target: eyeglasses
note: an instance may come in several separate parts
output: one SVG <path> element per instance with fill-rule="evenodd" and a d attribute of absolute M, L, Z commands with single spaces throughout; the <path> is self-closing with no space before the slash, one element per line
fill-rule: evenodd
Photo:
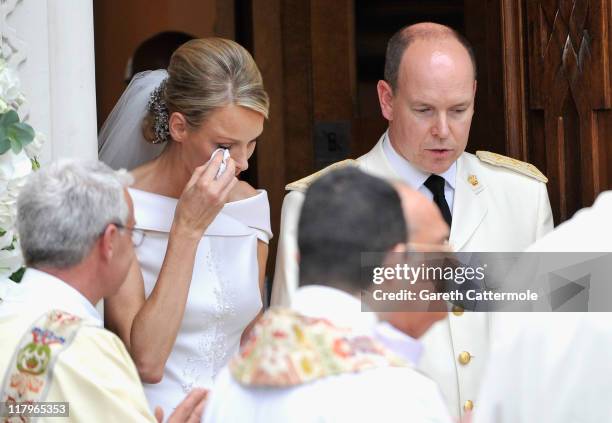
<path fill-rule="evenodd" d="M 137 229 L 133 227 L 129 228 L 119 223 L 113 223 L 117 228 L 132 232 L 131 233 L 131 237 L 134 247 L 139 247 L 143 242 L 145 237 L 145 233 L 143 230 Z"/>

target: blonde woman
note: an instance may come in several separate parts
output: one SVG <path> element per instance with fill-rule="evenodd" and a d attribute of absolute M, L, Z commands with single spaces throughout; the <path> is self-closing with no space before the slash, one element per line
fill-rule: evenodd
<path fill-rule="evenodd" d="M 262 309 L 261 295 L 270 230 L 267 195 L 236 179 L 246 169 L 268 113 L 268 100 L 258 68 L 247 51 L 233 41 L 213 38 L 188 41 L 173 54 L 168 70 L 136 75 L 100 132 L 100 158 L 112 166 L 132 168 L 135 182 L 130 192 L 135 208 L 136 228 L 145 231 L 146 236 L 136 250 L 138 258 L 120 292 L 105 302 L 105 324 L 122 338 L 136 363 L 151 406 L 161 405 L 167 416 L 192 387 L 210 387 L 217 372 L 238 349 L 242 334 Z M 227 149 L 230 155 L 225 171 L 217 177 L 223 154 L 212 154 L 218 148 Z"/>

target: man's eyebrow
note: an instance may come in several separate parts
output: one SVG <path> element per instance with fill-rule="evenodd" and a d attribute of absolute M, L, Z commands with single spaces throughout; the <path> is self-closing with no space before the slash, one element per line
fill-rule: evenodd
<path fill-rule="evenodd" d="M 419 100 L 414 101 L 410 102 L 411 106 L 415 107 L 424 106 L 428 107 L 432 107 L 431 104 L 425 101 Z"/>

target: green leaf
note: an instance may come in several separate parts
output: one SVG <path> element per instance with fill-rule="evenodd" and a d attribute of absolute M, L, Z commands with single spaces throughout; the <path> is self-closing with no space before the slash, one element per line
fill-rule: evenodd
<path fill-rule="evenodd" d="M 22 148 L 22 144 L 17 140 L 11 137 L 9 138 L 10 142 L 11 150 L 12 150 L 14 154 L 18 154 L 21 152 Z"/>
<path fill-rule="evenodd" d="M 32 170 L 35 171 L 39 170 L 41 166 L 36 157 L 35 157 L 31 159 L 32 166 Z"/>
<path fill-rule="evenodd" d="M 26 269 L 26 267 L 21 267 L 21 268 L 12 274 L 9 278 L 10 279 L 15 282 L 17 283 L 21 282 L 22 279 Z"/>
<path fill-rule="evenodd" d="M 19 117 L 16 111 L 14 110 L 10 110 L 0 115 L 0 126 L 8 127 L 9 126 L 19 122 Z"/>
<path fill-rule="evenodd" d="M 33 128 L 29 125 L 25 123 L 19 122 L 11 125 L 11 129 L 14 130 L 20 142 L 24 146 L 28 144 L 33 140 L 35 136 L 35 132 Z"/>
<path fill-rule="evenodd" d="M 0 228 L 0 237 L 5 235 L 6 234 L 6 230 L 5 230 L 2 228 Z"/>
<path fill-rule="evenodd" d="M 10 142 L 7 136 L 4 137 L 0 138 L 0 155 L 5 153 L 9 150 L 10 146 Z"/>

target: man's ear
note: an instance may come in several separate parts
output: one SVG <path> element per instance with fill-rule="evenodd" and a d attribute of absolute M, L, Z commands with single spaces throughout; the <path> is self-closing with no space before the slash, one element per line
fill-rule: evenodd
<path fill-rule="evenodd" d="M 113 242 L 119 234 L 119 229 L 113 224 L 109 224 L 106 228 L 103 233 L 99 238 L 97 242 L 100 257 L 105 261 L 109 262 L 113 258 L 114 248 Z"/>
<path fill-rule="evenodd" d="M 392 267 L 399 263 L 403 263 L 405 260 L 403 253 L 406 253 L 408 250 L 406 243 L 397 243 L 390 249 L 386 253 L 382 265 L 385 266 Z M 396 253 L 402 253 L 401 256 Z"/>
<path fill-rule="evenodd" d="M 172 139 L 177 142 L 183 142 L 187 136 L 188 130 L 188 124 L 185 118 L 181 113 L 177 112 L 173 112 L 169 118 L 168 126 L 170 135 Z"/>
<path fill-rule="evenodd" d="M 393 91 L 391 87 L 387 82 L 383 80 L 379 80 L 377 84 L 377 91 L 382 114 L 388 121 L 393 121 Z"/>

